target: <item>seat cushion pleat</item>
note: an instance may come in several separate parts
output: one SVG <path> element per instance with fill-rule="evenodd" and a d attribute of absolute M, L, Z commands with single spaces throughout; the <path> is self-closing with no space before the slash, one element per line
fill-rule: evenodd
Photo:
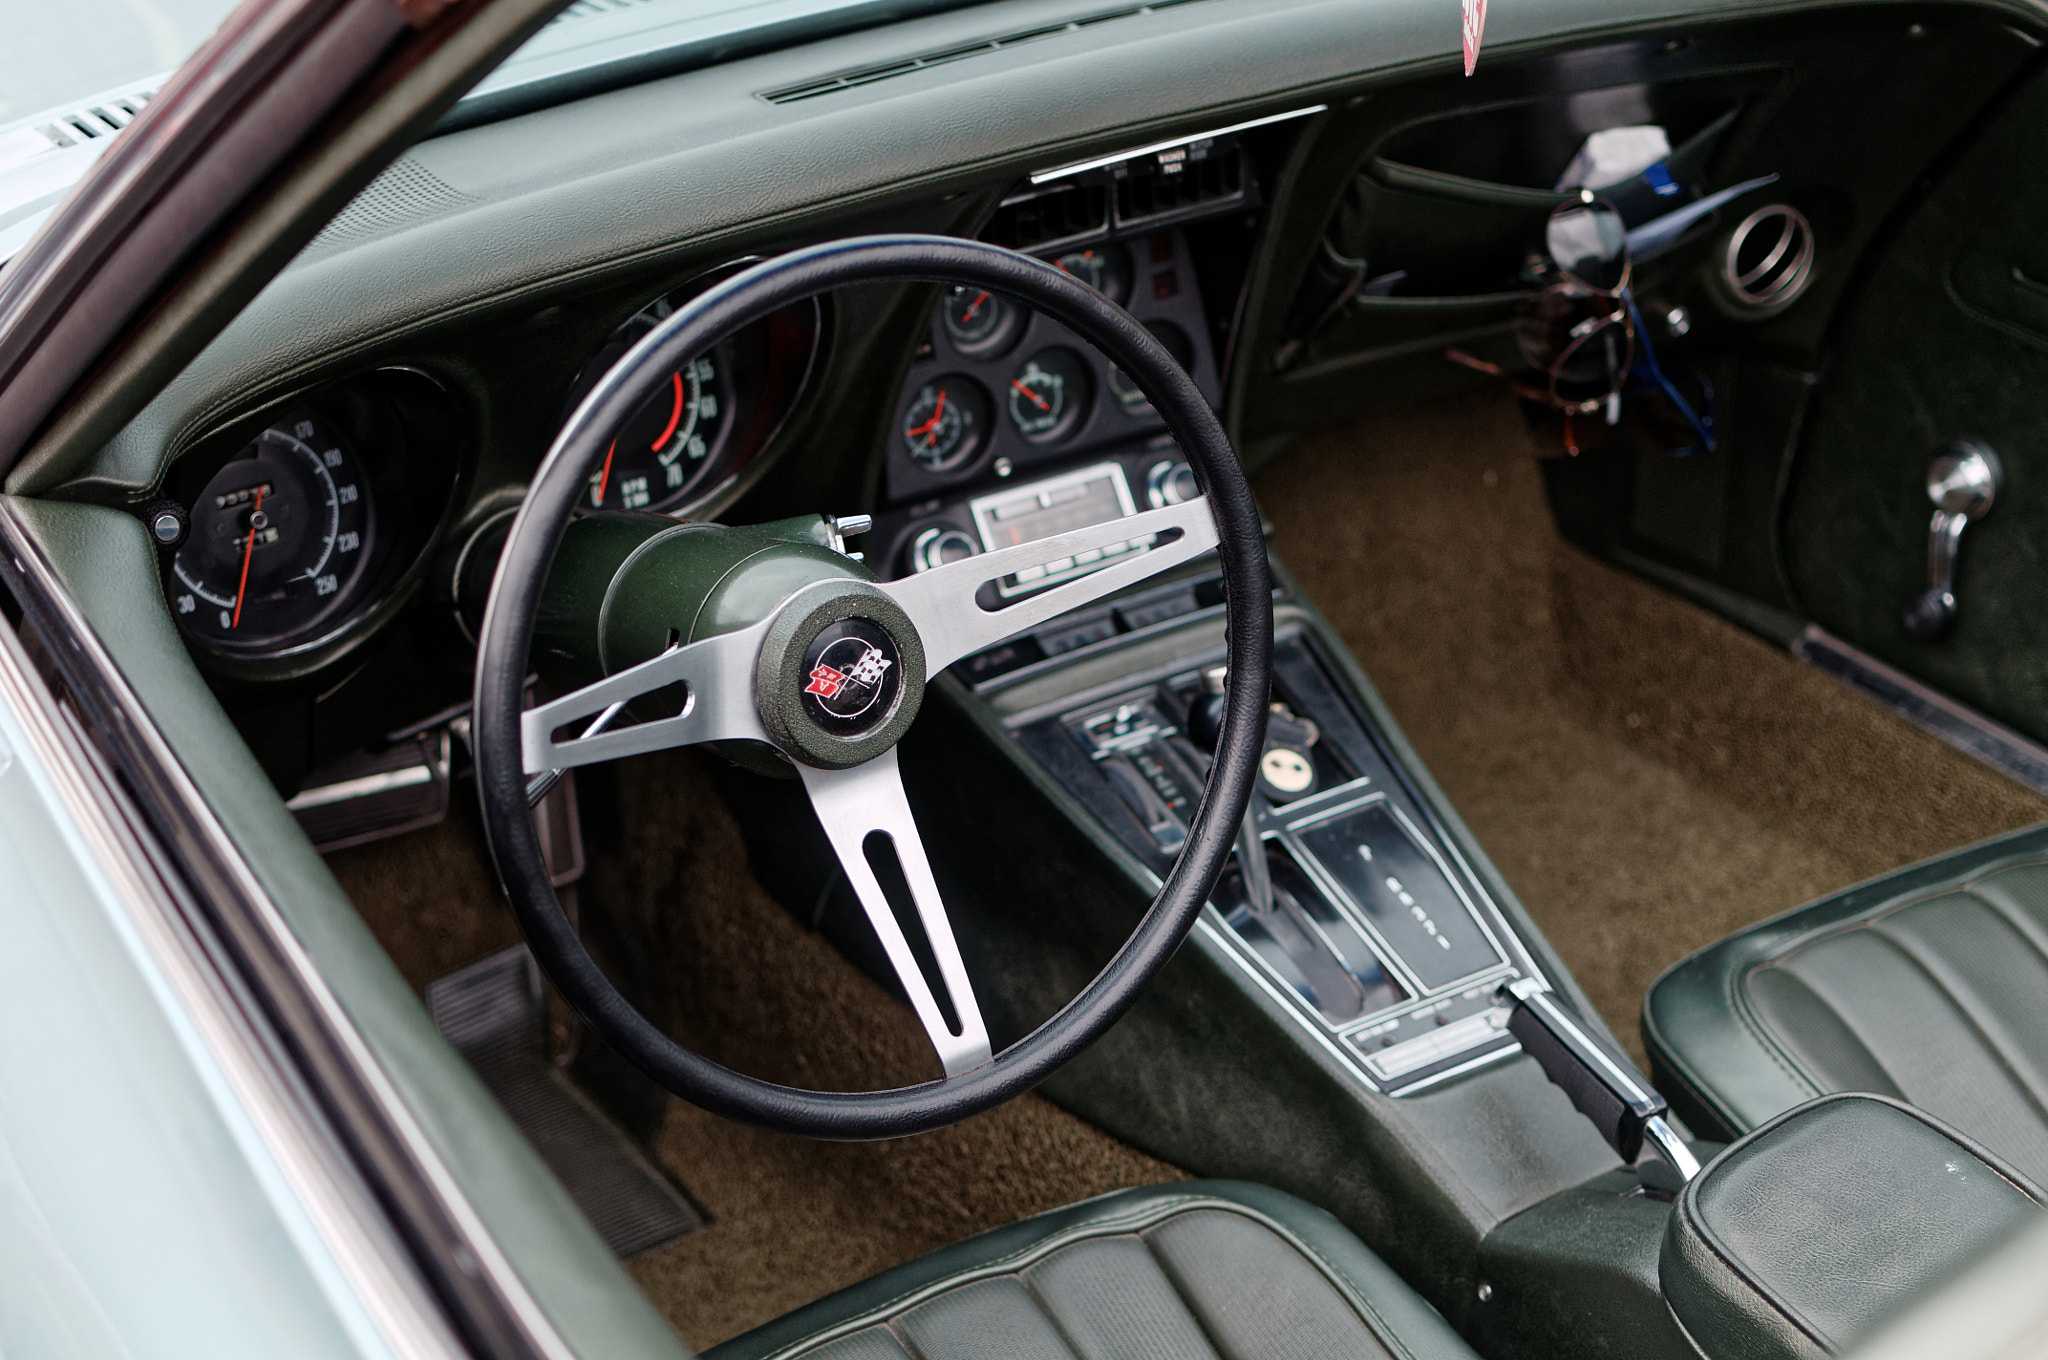
<path fill-rule="evenodd" d="M 2031 1175 L 2032 1169 L 2016 1152 L 2048 1140 L 2048 1125 L 2010 1069 L 1989 1049 L 1982 1034 L 1912 955 L 1914 947 L 1864 928 L 1826 939 L 1794 953 L 1779 963 L 1832 1008 L 1876 1056 L 1905 1099 L 1968 1132 L 1999 1154 L 2012 1157 Z M 1796 1035 L 1785 1034 L 1785 1041 L 1796 1046 Z"/>
<path fill-rule="evenodd" d="M 871 1326 L 806 1353 L 806 1360 L 910 1360 L 908 1353 L 887 1326 Z"/>
<path fill-rule="evenodd" d="M 1143 1234 L 1146 1242 L 1224 1360 L 1383 1360 L 1390 1355 L 1354 1310 L 1321 1273 L 1269 1229 L 1241 1215 L 1209 1210 L 1182 1214 Z"/>
<path fill-rule="evenodd" d="M 1198 1324 L 1145 1244 L 1135 1235 L 1092 1239 L 1061 1249 L 1025 1272 L 1025 1280 L 1081 1360 L 1215 1360 L 1215 1354 Z"/>
<path fill-rule="evenodd" d="M 2003 1127 L 1975 1126 L 1976 1136 L 2032 1178 L 2048 1172 L 2048 963 L 1994 906 L 1974 896 L 1952 893 L 1881 919 L 1874 928 L 1909 952 L 1968 1018 L 1987 1060 L 1998 1063 L 2011 1083 L 2028 1098 L 2030 1118 Z M 1950 1114 L 1934 1108 L 1936 1114 L 1969 1128 L 1977 1111 L 1959 1109 Z"/>
<path fill-rule="evenodd" d="M 1777 966 L 1760 969 L 1747 981 L 1752 1008 L 1823 1091 L 1862 1091 L 1904 1099 L 1880 1060 L 1837 1011 L 1793 973 Z"/>
<path fill-rule="evenodd" d="M 1017 1276 L 1004 1275 L 951 1289 L 905 1313 L 895 1322 L 898 1331 L 919 1360 L 1077 1360 L 1061 1334 Z"/>
<path fill-rule="evenodd" d="M 1972 886 L 1973 891 L 1989 899 L 2000 900 L 2028 919 L 2036 946 L 2048 952 L 2048 864 L 2028 863 L 2006 868 L 1989 875 Z"/>

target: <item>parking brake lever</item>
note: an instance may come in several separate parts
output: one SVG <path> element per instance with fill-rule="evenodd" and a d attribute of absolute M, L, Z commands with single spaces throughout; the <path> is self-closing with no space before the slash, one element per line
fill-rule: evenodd
<path fill-rule="evenodd" d="M 1697 1174 L 1701 1165 L 1665 1118 L 1668 1106 L 1623 1052 L 1595 1033 L 1540 980 L 1520 978 L 1499 988 L 1498 1001 L 1513 1008 L 1506 1027 L 1554 1084 L 1558 1085 L 1626 1162 L 1635 1163 L 1647 1141 L 1684 1181 Z"/>

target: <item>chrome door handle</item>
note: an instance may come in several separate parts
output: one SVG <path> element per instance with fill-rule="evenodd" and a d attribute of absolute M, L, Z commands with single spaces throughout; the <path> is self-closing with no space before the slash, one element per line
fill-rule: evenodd
<path fill-rule="evenodd" d="M 2005 481 L 2001 461 L 1990 447 L 1974 440 L 1958 439 L 1947 445 L 1931 464 L 1926 483 L 1928 497 L 1935 507 L 1930 524 L 1928 550 L 1929 587 L 1913 596 L 1904 609 L 1903 622 L 1910 635 L 1926 640 L 1938 639 L 1952 627 L 1958 607 L 1955 592 L 1956 563 L 1965 527 L 1987 515 Z"/>

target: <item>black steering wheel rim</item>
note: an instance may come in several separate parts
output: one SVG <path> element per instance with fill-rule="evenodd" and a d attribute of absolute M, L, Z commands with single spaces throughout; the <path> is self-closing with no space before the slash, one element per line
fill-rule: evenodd
<path fill-rule="evenodd" d="M 943 1127 L 1023 1093 L 1080 1053 L 1132 1006 L 1191 930 L 1231 850 L 1262 755 L 1272 656 L 1271 585 L 1258 511 L 1226 434 L 1191 379 L 1143 326 L 1088 287 L 1042 261 L 985 243 L 933 236 L 893 235 L 842 239 L 774 257 L 723 282 L 675 311 L 628 352 L 574 411 L 541 465 L 508 534 L 481 629 L 471 738 L 487 839 L 504 887 L 531 950 L 565 999 L 602 1038 L 671 1092 L 715 1113 L 779 1131 L 830 1139 L 894 1137 Z M 632 416 L 655 380 L 733 331 L 789 304 L 850 283 L 972 284 L 1011 296 L 1067 324 L 1121 367 L 1153 403 L 1189 462 L 1216 524 L 1226 597 L 1226 651 L 1232 677 L 1214 765 L 1181 853 L 1143 919 L 1099 975 L 1038 1028 L 975 1070 L 919 1085 L 872 1092 L 802 1091 L 735 1072 L 677 1044 L 636 1010 L 597 966 L 559 905 L 530 816 L 518 731 L 528 659 L 548 567 L 609 433 Z"/>

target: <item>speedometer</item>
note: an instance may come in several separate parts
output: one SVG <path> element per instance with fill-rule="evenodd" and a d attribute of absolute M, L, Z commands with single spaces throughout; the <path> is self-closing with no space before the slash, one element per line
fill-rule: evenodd
<path fill-rule="evenodd" d="M 189 534 L 169 563 L 172 612 L 189 632 L 214 646 L 236 651 L 269 649 L 313 633 L 350 600 L 371 553 L 375 524 L 373 498 L 355 457 L 335 432 L 311 415 L 301 415 L 265 429 L 212 477 L 191 507 Z"/>

